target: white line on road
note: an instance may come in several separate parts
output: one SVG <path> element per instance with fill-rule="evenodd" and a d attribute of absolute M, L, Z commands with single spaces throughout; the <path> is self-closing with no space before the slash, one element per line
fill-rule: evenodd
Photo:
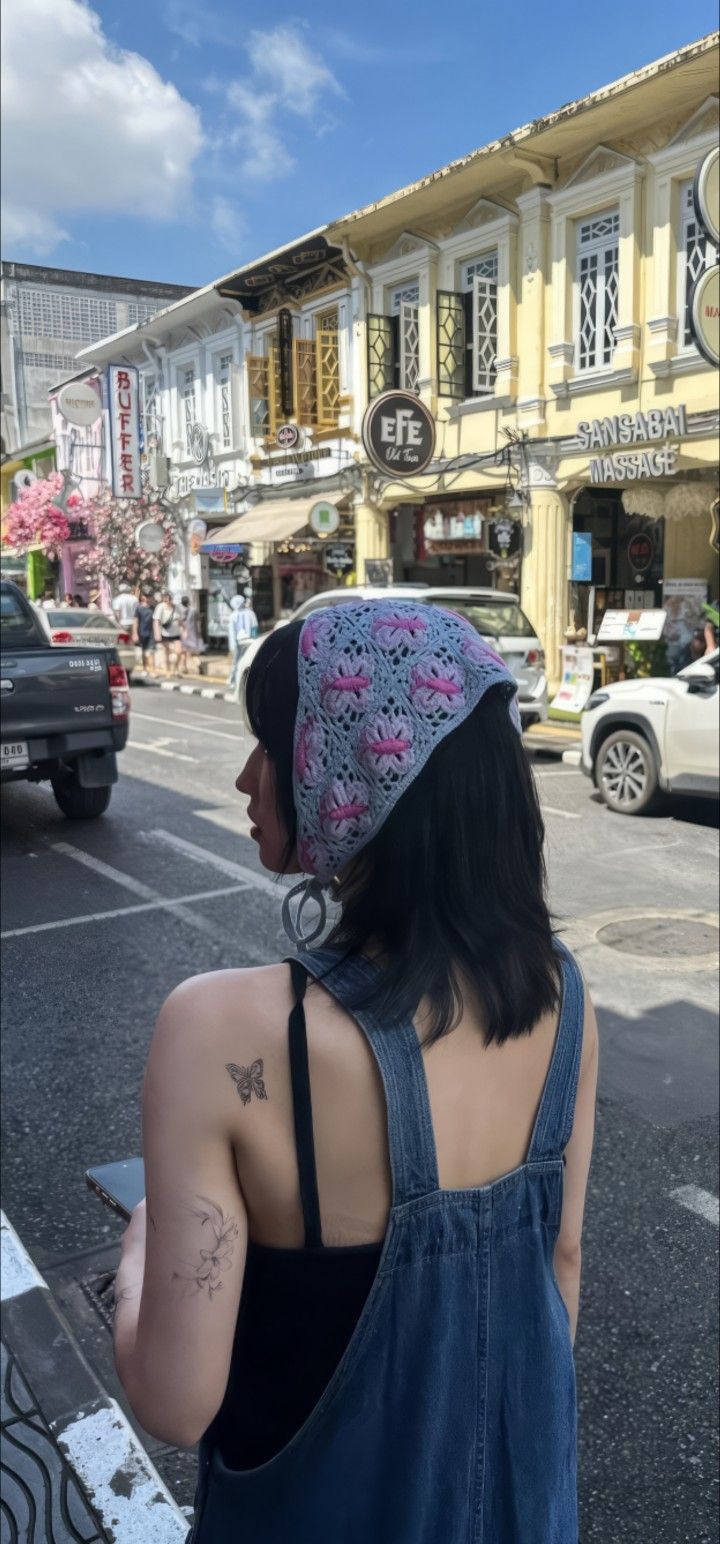
<path fill-rule="evenodd" d="M 564 819 L 577 820 L 582 818 L 581 814 L 579 813 L 553 807 L 546 804 L 542 804 L 543 813 L 557 816 Z"/>
<path fill-rule="evenodd" d="M 142 834 L 148 839 L 167 844 L 194 861 L 208 865 L 229 876 L 272 896 L 279 902 L 283 898 L 284 888 L 280 883 L 267 878 L 248 867 L 236 863 L 182 837 L 162 829 L 156 829 Z"/>
<path fill-rule="evenodd" d="M 162 724 L 176 729 L 180 727 L 186 728 L 189 732 L 201 735 L 210 735 L 231 741 L 237 746 L 240 735 L 210 729 L 200 730 L 193 730 L 191 725 L 181 723 L 177 718 L 169 719 L 134 711 L 132 715 L 132 720 L 138 719 Z"/>
<path fill-rule="evenodd" d="M 197 764 L 198 759 L 189 755 L 172 751 L 157 743 L 145 743 L 132 740 L 127 740 L 127 746 L 128 748 L 153 754 L 162 757 L 179 760 L 183 762 Z"/>
<path fill-rule="evenodd" d="M 227 718 L 220 717 L 217 715 L 210 715 L 189 709 L 178 707 L 178 715 L 182 714 L 185 717 L 196 719 L 205 722 L 209 723 L 228 722 Z"/>
<path fill-rule="evenodd" d="M 671 1198 L 705 1220 L 718 1226 L 720 1219 L 720 1203 L 717 1196 L 695 1185 L 688 1185 L 677 1188 L 670 1192 Z"/>
<path fill-rule="evenodd" d="M 191 915 L 181 910 L 185 905 L 236 894 L 246 890 L 248 886 L 239 884 L 198 893 L 189 894 L 172 899 L 160 899 L 130 906 L 41 923 L 4 931 L 0 935 L 2 940 L 43 932 L 158 910 L 176 911 L 185 919 Z M 217 930 L 212 929 L 213 936 L 217 936 Z"/>
<path fill-rule="evenodd" d="M 558 768 L 550 768 L 546 769 L 537 765 L 533 765 L 534 774 L 543 778 L 554 777 L 559 777 L 566 779 L 573 777 L 583 777 L 584 775 L 580 770 L 572 768 L 566 770 L 562 770 Z"/>
<path fill-rule="evenodd" d="M 156 890 L 89 853 L 65 842 L 52 843 L 51 850 L 68 857 L 144 900 L 155 901 L 161 898 Z"/>

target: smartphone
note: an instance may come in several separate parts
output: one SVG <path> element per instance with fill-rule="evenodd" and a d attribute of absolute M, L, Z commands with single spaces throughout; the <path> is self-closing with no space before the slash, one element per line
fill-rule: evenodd
<path fill-rule="evenodd" d="M 92 1167 L 86 1171 L 86 1182 L 91 1191 L 97 1195 L 103 1202 L 125 1220 L 128 1221 L 133 1210 L 145 1196 L 145 1179 L 143 1158 L 135 1157 Z"/>

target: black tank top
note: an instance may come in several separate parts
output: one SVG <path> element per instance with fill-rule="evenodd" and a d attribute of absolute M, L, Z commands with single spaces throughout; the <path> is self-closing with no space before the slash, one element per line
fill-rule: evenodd
<path fill-rule="evenodd" d="M 336 1248 L 323 1246 L 315 1158 L 304 999 L 308 975 L 294 959 L 290 964 L 295 1002 L 289 1021 L 289 1052 L 298 1170 L 306 1241 L 302 1249 L 277 1248 L 249 1242 L 229 1377 L 223 1403 L 206 1436 L 229 1468 L 248 1469 L 266 1463 L 296 1434 L 317 1403 L 350 1340 L 375 1276 L 383 1243 Z"/>

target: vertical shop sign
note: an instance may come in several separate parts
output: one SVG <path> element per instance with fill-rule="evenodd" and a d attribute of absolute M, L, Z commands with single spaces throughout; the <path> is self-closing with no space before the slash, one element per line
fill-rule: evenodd
<path fill-rule="evenodd" d="M 139 497 L 141 493 L 140 462 L 140 440 L 138 374 L 134 367 L 109 365 L 107 375 L 107 382 L 110 428 L 111 474 L 112 491 L 115 496 L 129 498 Z"/>
<path fill-rule="evenodd" d="M 592 532 L 574 532 L 572 540 L 572 582 L 590 582 L 592 578 Z"/>
<path fill-rule="evenodd" d="M 291 312 L 286 308 L 281 308 L 278 313 L 278 330 L 280 393 L 281 407 L 284 414 L 289 417 L 293 411 L 293 391 L 292 346 L 293 332 Z"/>

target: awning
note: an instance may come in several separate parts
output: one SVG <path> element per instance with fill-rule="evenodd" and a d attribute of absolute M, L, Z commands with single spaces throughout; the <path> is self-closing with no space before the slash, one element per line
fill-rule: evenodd
<path fill-rule="evenodd" d="M 316 493 L 309 497 L 301 498 L 269 500 L 219 529 L 209 533 L 203 546 L 205 551 L 213 543 L 225 546 L 231 543 L 245 543 L 262 542 L 271 544 L 284 541 L 296 534 L 307 525 L 311 509 L 322 497 Z M 345 492 L 335 502 L 339 504 L 348 499 Z"/>

